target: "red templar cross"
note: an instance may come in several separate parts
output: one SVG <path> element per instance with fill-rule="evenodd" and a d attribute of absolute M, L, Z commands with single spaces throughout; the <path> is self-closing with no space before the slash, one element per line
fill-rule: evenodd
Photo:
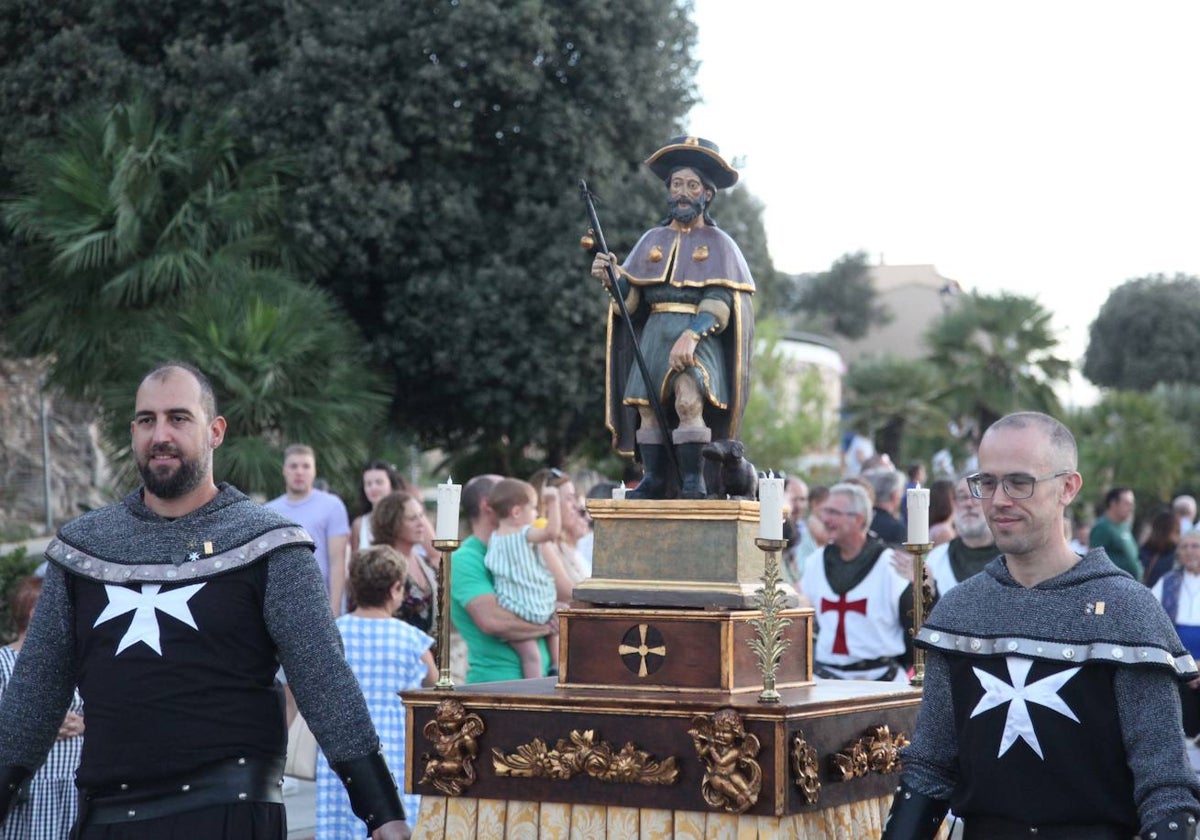
<path fill-rule="evenodd" d="M 834 611 L 838 613 L 838 622 L 831 653 L 849 655 L 846 639 L 845 617 L 847 612 L 856 612 L 865 616 L 867 611 L 867 598 L 848 602 L 844 593 L 835 602 L 825 598 L 821 598 L 821 612 Z"/>

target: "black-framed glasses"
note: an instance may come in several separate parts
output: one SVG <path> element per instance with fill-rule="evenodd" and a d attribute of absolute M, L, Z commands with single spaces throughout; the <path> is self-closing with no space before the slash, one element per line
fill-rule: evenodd
<path fill-rule="evenodd" d="M 1060 470 L 1050 475 L 1038 477 L 1025 473 L 1013 473 L 998 477 L 989 473 L 976 473 L 966 477 L 967 484 L 973 496 L 978 499 L 989 499 L 993 497 L 998 487 L 1002 485 L 1006 494 L 1010 499 L 1019 500 L 1031 497 L 1038 482 L 1050 480 L 1071 474 L 1074 470 Z"/>

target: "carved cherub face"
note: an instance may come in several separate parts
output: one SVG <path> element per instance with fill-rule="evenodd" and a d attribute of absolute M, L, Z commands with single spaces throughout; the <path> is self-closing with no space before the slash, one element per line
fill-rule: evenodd
<path fill-rule="evenodd" d="M 744 733 L 740 718 L 731 710 L 720 710 L 713 717 L 712 729 L 714 740 L 726 745 L 731 744 Z"/>
<path fill-rule="evenodd" d="M 444 732 L 452 732 L 460 728 L 464 717 L 465 711 L 459 704 L 452 700 L 443 700 L 438 705 L 436 712 L 436 718 L 439 728 Z"/>

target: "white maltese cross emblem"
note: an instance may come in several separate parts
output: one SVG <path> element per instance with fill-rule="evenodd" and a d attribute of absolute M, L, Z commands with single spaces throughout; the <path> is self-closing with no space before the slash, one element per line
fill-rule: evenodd
<path fill-rule="evenodd" d="M 998 758 L 1003 756 L 1018 739 L 1024 740 L 1041 759 L 1045 758 L 1029 713 L 1028 703 L 1036 703 L 1054 711 L 1078 723 L 1079 719 L 1057 692 L 1080 671 L 1079 666 L 1064 670 L 1027 685 L 1026 681 L 1033 662 L 1021 657 L 1005 657 L 1011 684 L 977 667 L 972 668 L 985 692 L 971 714 L 971 719 L 997 706 L 1009 703 L 1005 724 L 999 747 Z"/>
<path fill-rule="evenodd" d="M 140 593 L 122 586 L 104 585 L 110 602 L 97 618 L 94 627 L 132 611 L 134 616 L 130 626 L 117 645 L 116 656 L 138 642 L 144 643 L 161 656 L 160 627 L 156 613 L 159 610 L 198 630 L 187 603 L 206 583 L 199 583 L 160 593 L 161 584 L 143 584 Z"/>

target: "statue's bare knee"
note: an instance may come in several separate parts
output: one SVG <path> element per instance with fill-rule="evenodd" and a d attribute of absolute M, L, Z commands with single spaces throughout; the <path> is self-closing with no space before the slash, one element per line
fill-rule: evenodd
<path fill-rule="evenodd" d="M 692 428 L 704 426 L 703 415 L 704 401 L 699 386 L 691 376 L 685 374 L 677 377 L 675 381 L 675 407 L 680 419 L 680 427 Z"/>

